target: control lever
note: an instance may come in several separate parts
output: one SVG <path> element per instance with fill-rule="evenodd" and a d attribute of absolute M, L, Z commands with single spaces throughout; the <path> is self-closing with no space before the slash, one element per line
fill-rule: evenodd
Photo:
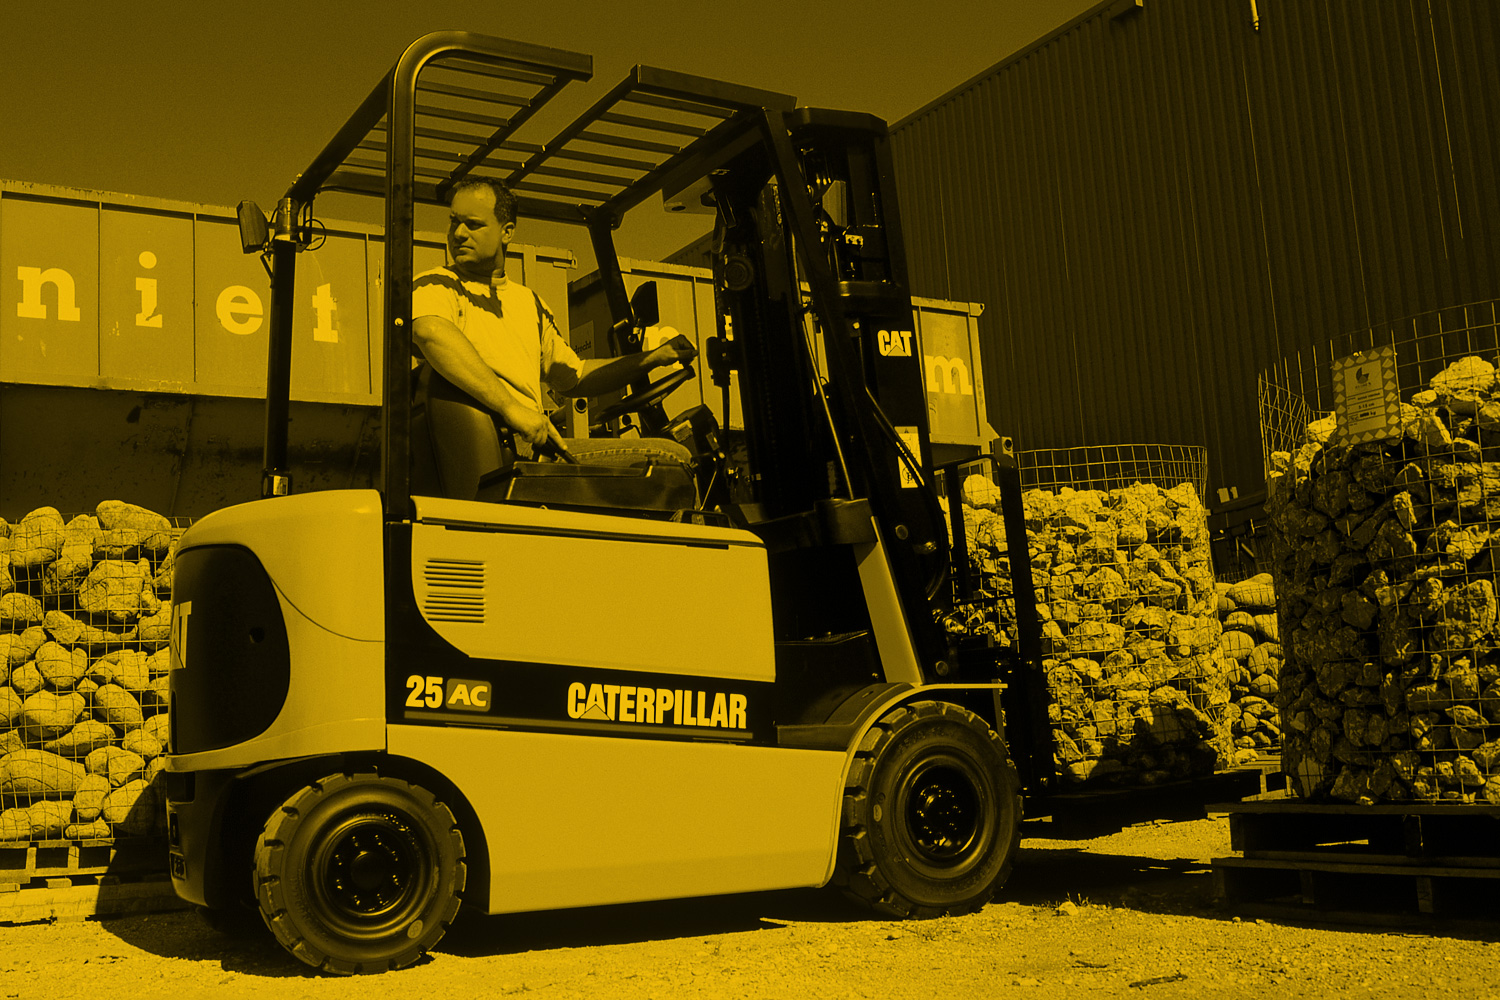
<path fill-rule="evenodd" d="M 533 452 L 535 456 L 546 456 L 565 463 L 576 465 L 580 464 L 579 459 L 563 446 L 549 438 L 540 444 L 533 446 Z"/>

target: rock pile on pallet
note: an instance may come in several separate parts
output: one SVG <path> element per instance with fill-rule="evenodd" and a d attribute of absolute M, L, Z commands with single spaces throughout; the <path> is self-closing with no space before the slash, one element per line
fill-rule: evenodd
<path fill-rule="evenodd" d="M 1216 583 L 1218 615 L 1223 629 L 1219 649 L 1229 669 L 1228 677 L 1232 700 L 1225 709 L 1237 761 L 1242 763 L 1279 748 L 1281 744 L 1280 718 L 1276 706 L 1283 660 L 1272 575 L 1266 572 L 1237 583 Z"/>
<path fill-rule="evenodd" d="M 1058 771 L 1070 783 L 1154 784 L 1213 772 L 1230 762 L 1226 712 L 1230 699 L 1208 544 L 1206 512 L 1191 482 L 1170 488 L 1138 483 L 1117 490 L 1031 489 L 1023 495 L 1028 548 L 1042 629 L 1042 645 Z M 995 598 L 962 624 L 967 631 L 1014 633 L 1004 599 L 1013 589 L 997 486 L 977 474 L 963 483 L 966 544 L 984 596 Z"/>
<path fill-rule="evenodd" d="M 990 642 L 1003 649 L 1014 649 L 1018 642 L 1014 596 L 1005 546 L 1003 524 L 999 530 L 999 552 L 992 548 L 981 551 L 974 543 L 975 517 L 998 518 L 998 492 L 992 508 L 975 508 L 966 503 L 963 509 L 965 530 L 969 538 L 969 579 L 978 583 L 969 599 L 955 602 L 953 609 L 936 614 L 940 624 L 951 634 L 987 637 Z M 939 501 L 947 526 L 950 546 L 953 540 L 948 500 L 940 496 Z M 955 567 L 954 574 L 964 571 Z"/>
<path fill-rule="evenodd" d="M 104 501 L 93 514 L 65 518 L 53 507 L 38 508 L 11 525 L 0 519 L 0 841 L 99 839 L 156 833 L 165 827 L 159 776 L 164 764 L 171 578 L 178 531 L 166 517 L 121 501 Z"/>
<path fill-rule="evenodd" d="M 1500 433 L 1500 390 L 1490 361 L 1469 356 L 1451 365 L 1401 406 L 1401 434 L 1397 440 L 1355 444 L 1340 439 L 1332 416 L 1313 423 L 1297 453 L 1275 453 L 1267 506 L 1273 529 L 1281 620 L 1288 632 L 1278 703 L 1285 726 L 1283 765 L 1299 795 L 1364 803 L 1411 800 L 1500 803 L 1500 634 L 1496 630 L 1496 545 L 1500 543 L 1500 463 L 1486 460 Z"/>

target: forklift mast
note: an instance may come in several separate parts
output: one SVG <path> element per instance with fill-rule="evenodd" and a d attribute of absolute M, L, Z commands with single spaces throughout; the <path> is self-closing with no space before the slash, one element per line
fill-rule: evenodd
<path fill-rule="evenodd" d="M 921 470 L 931 467 L 927 414 L 885 125 L 868 115 L 800 108 L 791 112 L 768 111 L 742 141 L 695 165 L 717 210 L 714 256 L 716 300 L 727 340 L 709 358 L 717 382 L 725 380 L 725 368 L 737 369 L 758 513 L 770 522 L 756 527 L 770 548 L 777 593 L 795 614 L 778 615 L 779 626 L 811 635 L 868 629 L 860 608 L 839 607 L 839 595 L 859 595 L 858 586 L 841 586 L 839 561 L 828 551 L 847 542 L 866 505 L 878 524 L 919 661 L 940 674 L 946 672 L 949 654 L 933 621 L 930 600 L 942 593 L 947 571 L 947 539 L 940 510 Z"/>

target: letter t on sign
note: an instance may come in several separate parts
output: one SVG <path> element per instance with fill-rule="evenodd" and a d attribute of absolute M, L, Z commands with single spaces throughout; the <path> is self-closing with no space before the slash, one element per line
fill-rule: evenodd
<path fill-rule="evenodd" d="M 338 343 L 338 328 L 332 320 L 338 304 L 331 294 L 331 283 L 325 283 L 318 286 L 311 303 L 317 315 L 317 323 L 313 331 L 313 339 L 317 342 Z"/>

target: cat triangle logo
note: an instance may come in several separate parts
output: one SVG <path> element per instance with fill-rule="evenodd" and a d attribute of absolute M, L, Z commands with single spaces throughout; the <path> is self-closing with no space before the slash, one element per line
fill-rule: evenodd
<path fill-rule="evenodd" d="M 609 721 L 611 717 L 607 710 L 603 691 L 600 685 L 591 685 L 584 711 L 577 717 L 584 720 Z"/>

